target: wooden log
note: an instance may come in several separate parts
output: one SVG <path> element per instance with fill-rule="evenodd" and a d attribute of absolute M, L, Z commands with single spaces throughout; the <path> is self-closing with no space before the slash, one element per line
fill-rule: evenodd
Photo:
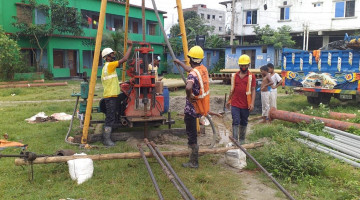
<path fill-rule="evenodd" d="M 66 162 L 70 160 L 82 158 L 89 158 L 95 161 L 102 160 L 125 159 L 137 159 L 142 158 L 140 152 L 129 152 L 127 153 L 123 153 L 101 154 L 92 155 L 70 156 L 62 156 L 44 157 L 40 157 L 35 159 L 32 163 L 35 164 L 40 164 L 59 163 Z M 224 148 L 203 149 L 199 149 L 199 155 L 210 154 L 218 154 L 226 152 L 231 149 L 235 149 L 238 147 L 228 147 Z M 189 156 L 189 150 L 185 150 L 183 151 L 163 151 L 162 154 L 167 157 L 178 157 Z M 263 142 L 257 142 L 259 143 L 244 144 L 243 147 L 247 149 L 251 149 L 263 146 Z M 23 159 L 15 159 L 15 165 L 18 166 L 31 164 L 28 162 Z M 144 152 L 146 157 L 153 157 L 150 152 Z"/>
<path fill-rule="evenodd" d="M 131 137 L 138 138 L 144 138 L 144 131 L 137 131 L 135 132 L 112 132 L 111 137 L 112 141 L 125 141 Z M 178 136 L 181 136 L 186 134 L 186 130 L 183 128 L 174 128 L 174 129 L 154 130 L 149 131 L 148 136 L 149 139 L 153 138 L 161 134 L 170 134 Z M 92 143 L 103 140 L 102 139 L 102 134 L 92 134 L 88 135 L 88 143 Z M 75 136 L 74 137 L 74 142 L 76 143 L 80 143 L 81 141 L 81 135 L 77 135 Z"/>
<path fill-rule="evenodd" d="M 67 84 L 67 82 L 58 82 L 56 83 L 37 83 L 21 84 L 16 84 L 4 85 L 0 85 L 0 88 L 18 88 L 33 87 L 50 86 L 66 86 Z"/>

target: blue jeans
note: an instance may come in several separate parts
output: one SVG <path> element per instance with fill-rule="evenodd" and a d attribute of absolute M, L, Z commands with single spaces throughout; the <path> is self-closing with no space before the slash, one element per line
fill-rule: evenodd
<path fill-rule="evenodd" d="M 244 109 L 232 106 L 231 105 L 231 109 L 232 119 L 233 119 L 232 123 L 233 127 L 235 125 L 247 126 L 248 122 L 249 113 L 250 113 L 248 108 Z"/>

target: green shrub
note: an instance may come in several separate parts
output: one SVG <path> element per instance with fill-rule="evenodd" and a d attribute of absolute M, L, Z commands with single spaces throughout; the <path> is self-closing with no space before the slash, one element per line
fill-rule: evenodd
<path fill-rule="evenodd" d="M 14 74 L 18 71 L 21 65 L 21 60 L 22 60 L 21 56 L 20 49 L 16 42 L 8 37 L 5 33 L 1 26 L 0 28 L 0 79 L 5 80 L 11 80 L 14 78 Z"/>
<path fill-rule="evenodd" d="M 273 174 L 273 176 L 286 180 L 293 182 L 298 182 L 296 181 L 301 180 L 305 177 L 310 176 L 316 176 L 321 175 L 326 166 L 322 163 L 320 158 L 311 150 L 306 148 L 302 148 L 298 145 L 292 142 L 285 145 L 275 145 L 267 146 L 262 152 L 262 154 L 259 160 L 267 170 Z"/>

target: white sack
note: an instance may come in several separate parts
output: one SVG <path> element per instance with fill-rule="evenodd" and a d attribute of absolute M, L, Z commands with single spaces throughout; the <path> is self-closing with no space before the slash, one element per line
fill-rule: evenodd
<path fill-rule="evenodd" d="M 246 154 L 242 151 L 239 149 L 232 149 L 234 150 L 230 150 L 225 153 L 225 163 L 234 168 L 238 169 L 242 169 L 247 166 L 246 159 Z"/>
<path fill-rule="evenodd" d="M 77 184 L 81 184 L 92 177 L 93 173 L 93 163 L 92 159 L 88 158 L 82 158 L 80 159 L 76 159 L 67 161 L 69 168 L 69 172 L 72 179 L 73 180 L 77 180 Z M 78 155 L 87 155 L 84 153 L 80 153 L 82 154 L 74 154 L 75 156 Z"/>

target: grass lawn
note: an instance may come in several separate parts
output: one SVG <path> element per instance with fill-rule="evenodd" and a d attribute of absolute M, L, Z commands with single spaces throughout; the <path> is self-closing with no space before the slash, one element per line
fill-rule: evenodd
<path fill-rule="evenodd" d="M 248 137 L 249 141 L 255 141 L 261 138 L 268 138 L 269 144 L 261 148 L 249 151 L 266 169 L 271 172 L 282 185 L 297 199 L 351 200 L 360 198 L 360 171 L 325 155 L 309 149 L 293 140 L 298 136 L 298 130 L 306 130 L 317 133 L 321 128 L 319 124 L 295 124 L 278 120 L 270 125 L 255 125 L 253 129 L 254 133 Z M 94 175 L 90 180 L 80 185 L 70 179 L 67 163 L 40 165 L 34 165 L 34 182 L 28 183 L 29 167 L 14 166 L 14 158 L 0 158 L 0 199 L 58 199 L 62 198 L 107 199 L 158 199 L 142 159 L 94 161 Z M 6 89 L 0 89 L 0 101 L 13 101 L 10 103 L 0 104 L 0 135 L 8 132 L 10 141 L 19 141 L 29 145 L 28 150 L 40 154 L 51 154 L 60 149 L 71 149 L 89 154 L 131 152 L 139 151 L 124 142 L 118 142 L 115 148 L 84 150 L 65 143 L 64 138 L 70 122 L 48 122 L 37 124 L 29 124 L 23 120 L 43 111 L 48 115 L 58 112 L 65 112 L 71 115 L 75 102 L 75 98 L 69 96 L 73 91 L 80 92 L 80 81 L 68 81 L 69 86 L 30 88 Z M 197 199 L 239 199 L 241 189 L 247 186 L 241 182 L 235 172 L 223 169 L 218 163 L 219 155 L 207 155 L 200 158 L 200 166 L 198 170 L 185 169 L 179 166 L 188 158 L 172 158 L 168 159 L 179 176 Z M 339 112 L 358 113 L 359 107 L 356 103 L 344 104 L 336 100 L 332 100 L 330 107 L 312 107 L 306 102 L 306 97 L 299 95 L 288 95 L 278 97 L 278 109 L 298 112 L 302 110 L 305 114 L 321 115 L 323 111 L 328 109 Z M 181 199 L 180 195 L 161 171 L 160 167 L 154 159 L 148 159 L 165 199 Z M 213 96 L 222 96 L 229 91 L 230 86 L 216 84 L 211 86 Z M 0 152 L 4 154 L 19 154 L 19 149 L 9 148 Z M 17 102 L 28 100 L 34 101 L 49 100 L 70 100 L 62 102 L 35 102 L 31 103 Z M 262 173 L 258 173 L 260 179 L 275 188 L 271 182 Z M 98 80 L 95 93 L 101 97 L 102 93 L 101 84 Z M 182 117 L 172 113 L 179 123 L 178 127 L 183 126 Z M 258 170 L 249 160 L 247 170 Z M 185 91 L 178 91 L 170 94 L 177 96 L 183 96 Z M 353 122 L 359 122 L 357 117 Z M 74 125 L 79 125 L 75 120 Z"/>

